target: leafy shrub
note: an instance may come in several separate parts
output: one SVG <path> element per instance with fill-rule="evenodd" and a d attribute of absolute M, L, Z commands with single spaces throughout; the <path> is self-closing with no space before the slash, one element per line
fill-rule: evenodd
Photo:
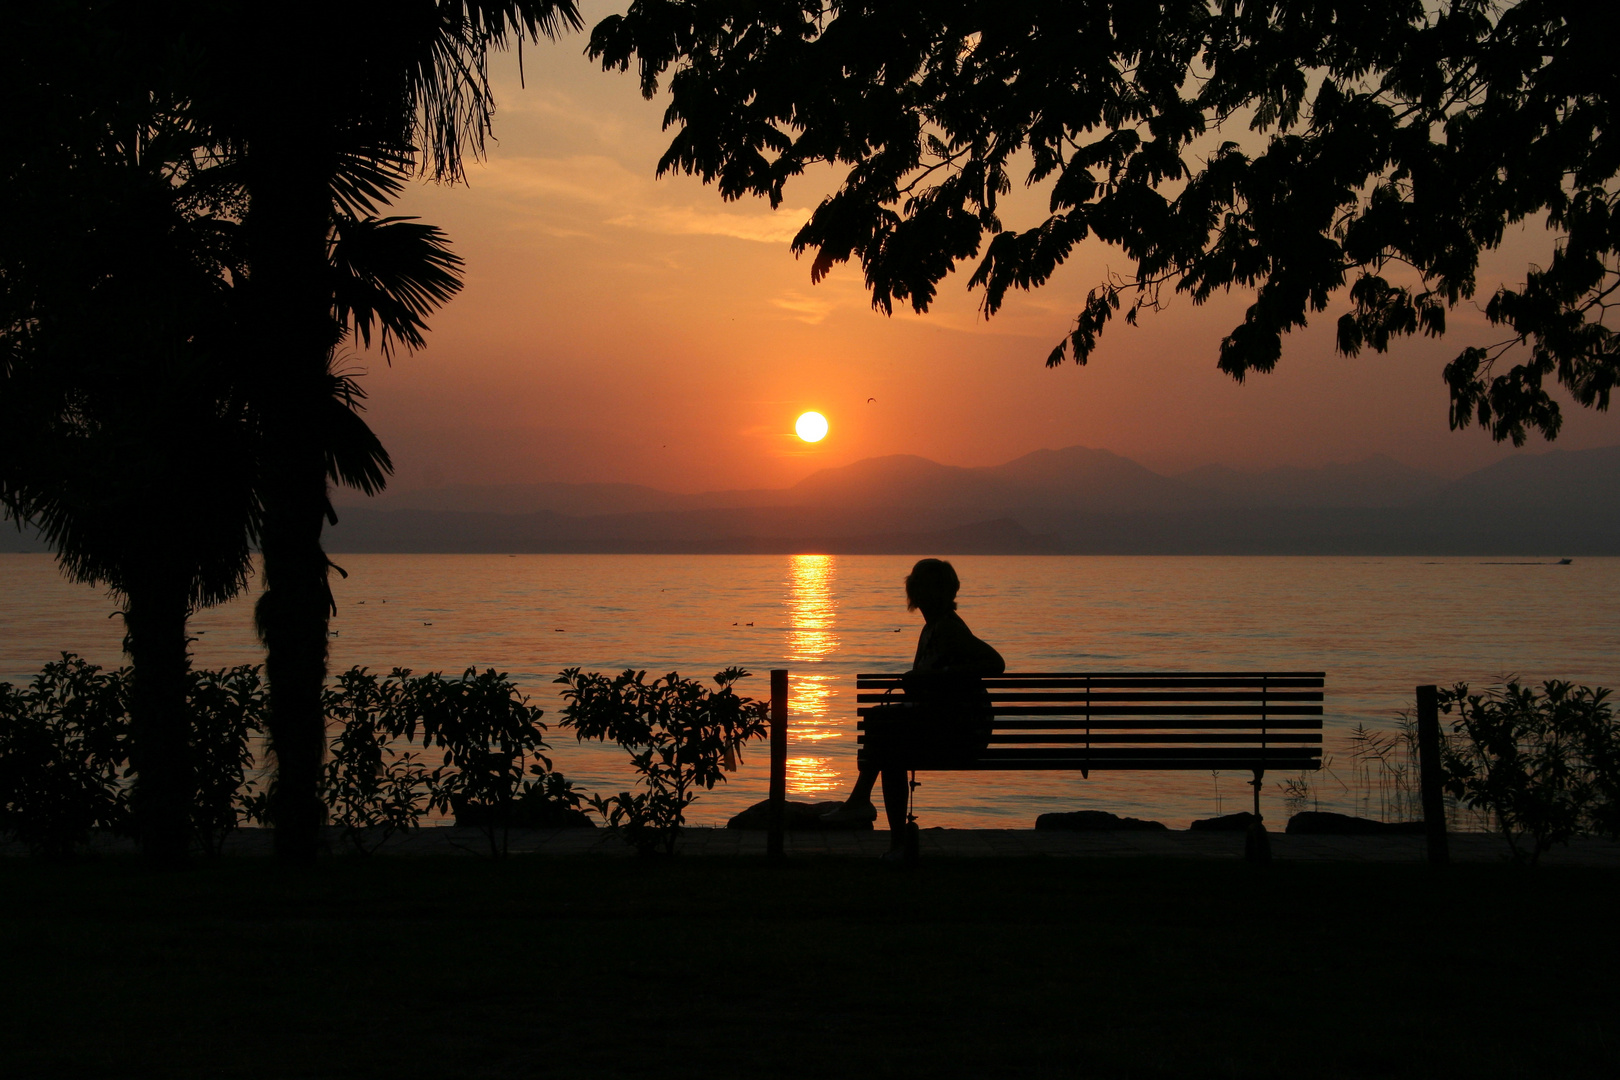
<path fill-rule="evenodd" d="M 1587 825 L 1590 830 L 1620 841 L 1620 725 L 1615 724 L 1612 709 L 1607 700 L 1610 692 L 1604 688 L 1593 690 L 1582 687 L 1575 693 L 1586 695 L 1582 721 L 1577 728 L 1580 751 L 1588 767 L 1591 786 L 1587 811 Z"/>
<path fill-rule="evenodd" d="M 511 802 L 505 825 L 520 828 L 594 827 L 594 822 L 579 808 L 585 799 L 560 772 L 551 771 L 538 775 L 537 779 L 524 785 Z M 461 826 L 485 828 L 489 819 L 494 816 L 488 807 L 463 801 L 456 805 L 456 825 Z"/>
<path fill-rule="evenodd" d="M 459 679 L 446 679 L 434 672 L 407 682 L 408 707 L 399 734 L 412 741 L 420 724 L 423 745 L 444 748 L 441 771 L 436 770 L 430 796 L 431 806 L 477 823 L 485 834 L 492 857 L 503 858 L 507 852 L 509 830 L 514 822 L 514 805 L 532 797 L 531 789 L 548 784 L 552 766 L 544 739 L 546 725 L 540 721 L 543 711 L 530 705 L 506 674 L 468 668 Z M 396 672 L 404 680 L 409 671 Z M 572 791 L 564 781 L 561 791 Z"/>
<path fill-rule="evenodd" d="M 83 850 L 95 829 L 131 831 L 130 804 L 126 786 L 120 782 L 120 769 L 129 759 L 129 728 L 126 671 L 107 671 L 65 652 L 60 661 L 48 664 L 24 689 L 0 682 L 0 826 L 41 857 L 62 858 Z"/>
<path fill-rule="evenodd" d="M 457 680 L 397 668 L 384 678 L 358 666 L 343 673 L 324 691 L 324 706 L 332 732 L 323 777 L 330 822 L 341 827 L 341 841 L 358 853 L 373 850 L 397 832 L 416 827 L 432 810 L 448 811 L 484 830 L 493 855 L 505 856 L 510 826 L 579 824 L 581 797 L 544 755 L 542 711 L 531 706 L 505 674 L 469 669 Z M 62 857 L 86 846 L 93 829 L 133 830 L 128 792 L 130 724 L 127 707 L 128 669 L 106 672 L 69 653 L 21 689 L 0 682 L 0 827 L 42 855 Z M 267 824 L 271 791 L 254 785 L 255 743 L 266 731 L 267 694 L 258 666 L 192 671 L 188 698 L 195 781 L 191 822 L 204 853 L 217 857 L 229 833 L 250 819 Z M 442 763 L 433 768 L 420 756 L 430 745 L 444 748 Z"/>
<path fill-rule="evenodd" d="M 1452 736 L 1443 746 L 1444 787 L 1467 806 L 1492 814 L 1516 858 L 1535 864 L 1547 849 L 1590 827 L 1614 829 L 1616 732 L 1607 689 L 1582 687 L 1555 680 L 1543 682 L 1541 692 L 1512 680 L 1479 694 L 1470 694 L 1466 683 L 1439 692 L 1440 710 L 1457 713 Z"/>
<path fill-rule="evenodd" d="M 369 854 L 398 832 L 415 828 L 428 809 L 442 770 L 430 770 L 414 752 L 397 750 L 395 743 L 411 728 L 413 684 L 408 671 L 397 669 L 383 679 L 360 666 L 338 675 L 336 683 L 325 690 L 325 712 L 329 722 L 335 721 L 338 729 L 329 742 L 329 757 L 324 767 L 323 786 L 330 822 L 341 827 L 341 841 L 355 854 Z"/>
<path fill-rule="evenodd" d="M 625 839 L 643 853 L 673 853 L 686 808 L 737 765 L 744 743 L 765 733 L 768 703 L 735 695 L 732 684 L 750 673 L 732 666 L 713 676 L 717 688 L 711 691 L 699 681 L 683 679 L 675 672 L 646 683 L 644 671 L 627 670 L 615 678 L 574 668 L 563 671 L 555 682 L 565 685 L 562 727 L 572 728 L 580 739 L 613 740 L 628 750 L 644 790 L 638 793 L 624 792 L 605 798 L 594 796 L 588 801 L 611 827 L 622 830 Z"/>
<path fill-rule="evenodd" d="M 196 789 L 191 820 L 197 840 L 206 855 L 218 857 L 226 836 L 254 817 L 258 804 L 247 774 L 255 762 L 252 741 L 265 731 L 268 697 L 258 666 L 244 665 L 229 669 L 193 671 L 188 695 Z"/>

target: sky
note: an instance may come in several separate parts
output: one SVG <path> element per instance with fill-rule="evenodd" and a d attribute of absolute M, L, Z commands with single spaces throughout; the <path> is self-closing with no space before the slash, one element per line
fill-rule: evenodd
<path fill-rule="evenodd" d="M 644 101 L 632 74 L 606 73 L 584 56 L 585 34 L 524 50 L 522 86 L 515 53 L 491 61 L 499 106 L 486 159 L 468 166 L 466 185 L 416 184 L 393 209 L 443 227 L 466 264 L 464 292 L 433 317 L 427 348 L 386 361 L 375 353 L 353 352 L 343 364 L 364 374 L 371 422 L 395 457 L 395 491 L 453 483 L 634 482 L 680 491 L 787 486 L 816 470 L 879 455 L 911 453 L 954 465 L 991 465 L 1043 448 L 1082 445 L 1110 450 L 1168 474 L 1214 462 L 1244 469 L 1350 461 L 1378 453 L 1451 477 L 1511 453 L 1476 429 L 1450 432 L 1441 369 L 1464 345 L 1489 339 L 1477 308 L 1456 309 L 1447 338 L 1402 340 L 1386 355 L 1339 356 L 1332 350 L 1333 326 L 1344 300 L 1287 340 L 1278 370 L 1237 383 L 1214 367 L 1219 344 L 1252 298 L 1241 291 L 1198 308 L 1182 296 L 1132 329 L 1115 320 L 1086 368 L 1046 369 L 1043 358 L 1070 327 L 1090 287 L 1129 262 L 1100 244 L 1081 249 L 1047 287 L 1012 296 L 988 322 L 966 285 L 972 266 L 946 279 L 930 314 L 874 312 L 857 267 L 842 266 L 813 286 L 809 258 L 795 259 L 788 242 L 837 177 L 830 169 L 789 184 L 781 210 L 759 200 L 728 203 L 691 176 L 654 177 L 669 135 L 661 130 L 663 100 Z M 1567 403 L 1561 450 L 1620 444 L 1620 413 L 1596 414 Z M 827 439 L 809 446 L 792 434 L 795 417 L 812 408 L 830 420 Z M 1532 238 L 1486 260 L 1486 272 L 1521 276 Z M 1038 220 L 1043 196 L 1016 190 L 1003 216 L 1020 225 Z M 611 8 L 585 4 L 587 27 Z M 1549 449 L 1534 438 L 1523 453 Z"/>

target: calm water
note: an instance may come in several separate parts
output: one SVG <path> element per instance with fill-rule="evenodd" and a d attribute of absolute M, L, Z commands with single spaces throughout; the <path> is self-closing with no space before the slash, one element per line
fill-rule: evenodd
<path fill-rule="evenodd" d="M 1323 809 L 1366 809 L 1350 765 L 1349 732 L 1357 723 L 1388 730 L 1418 683 L 1483 682 L 1505 672 L 1620 687 L 1620 559 L 1579 559 L 1571 566 L 1414 558 L 1124 557 L 962 557 L 954 560 L 964 583 L 959 605 L 970 627 L 1001 650 L 1013 670 L 1120 670 L 1318 669 L 1328 671 L 1327 750 L 1335 766 L 1313 780 Z M 791 670 L 790 796 L 835 799 L 854 774 L 854 672 L 908 667 L 921 620 L 905 611 L 901 583 L 912 559 L 880 556 L 611 556 L 351 555 L 340 558 L 350 577 L 334 582 L 340 613 L 333 624 L 332 665 L 452 671 L 490 665 L 509 672 L 554 719 L 554 674 L 568 665 L 613 672 L 627 666 L 705 676 L 734 663 L 757 673 L 741 689 L 764 697 L 772 666 Z M 1190 819 L 1247 807 L 1246 774 L 924 774 L 917 805 L 923 825 L 1026 827 L 1047 810 L 1096 808 L 1183 825 Z M 61 580 L 49 556 L 0 554 L 0 680 L 21 681 L 63 649 L 117 666 L 120 626 L 105 595 Z M 194 618 L 196 663 L 214 667 L 263 659 L 251 633 L 251 597 Z M 580 745 L 560 732 L 554 742 L 557 765 L 585 790 L 618 790 L 630 779 L 620 749 Z M 766 794 L 763 746 L 730 779 L 694 807 L 694 822 L 714 825 Z M 1267 816 L 1282 814 L 1281 776 L 1267 777 Z"/>

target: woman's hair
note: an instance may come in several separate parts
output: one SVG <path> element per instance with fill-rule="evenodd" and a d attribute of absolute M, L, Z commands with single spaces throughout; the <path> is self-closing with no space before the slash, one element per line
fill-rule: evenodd
<path fill-rule="evenodd" d="M 954 611 L 956 607 L 955 598 L 960 588 L 958 576 L 949 562 L 933 558 L 918 560 L 905 581 L 908 610 L 916 610 L 926 604 L 931 607 L 939 606 Z"/>

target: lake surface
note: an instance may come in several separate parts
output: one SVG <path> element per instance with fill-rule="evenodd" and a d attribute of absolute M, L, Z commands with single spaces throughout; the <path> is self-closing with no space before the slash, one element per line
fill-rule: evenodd
<path fill-rule="evenodd" d="M 1001 650 L 1011 670 L 1080 671 L 1283 669 L 1327 671 L 1327 770 L 1309 778 L 1311 804 L 1345 812 L 1393 815 L 1389 775 L 1372 776 L 1355 750 L 1355 726 L 1391 731 L 1418 683 L 1486 683 L 1503 674 L 1620 687 L 1620 559 L 1577 559 L 1572 565 L 1481 559 L 1282 557 L 967 557 L 952 559 L 963 581 L 960 611 L 973 630 Z M 854 778 L 854 673 L 909 667 L 921 618 L 905 611 L 902 581 L 913 559 L 884 556 L 347 555 L 339 558 L 350 577 L 333 581 L 339 609 L 330 650 L 333 671 L 356 665 L 459 672 L 470 665 L 505 670 L 556 720 L 554 677 L 565 666 L 614 672 L 627 667 L 704 676 L 734 664 L 756 673 L 738 689 L 763 698 L 773 666 L 790 670 L 789 797 L 836 799 Z M 923 826 L 1027 827 L 1049 810 L 1102 809 L 1184 827 L 1190 819 L 1248 808 L 1247 774 L 923 774 L 916 805 Z M 64 649 L 113 667 L 122 662 L 116 605 L 98 590 L 65 582 L 48 555 L 0 554 L 0 680 L 22 681 Z M 263 661 L 251 629 L 251 594 L 193 618 L 195 663 L 211 667 Z M 553 741 L 556 765 L 586 791 L 619 791 L 632 778 L 619 748 L 582 745 L 559 731 Z M 761 744 L 727 783 L 701 796 L 692 823 L 713 825 L 766 796 L 766 750 Z M 1282 821 L 1285 777 L 1268 775 L 1264 803 L 1269 821 Z"/>

